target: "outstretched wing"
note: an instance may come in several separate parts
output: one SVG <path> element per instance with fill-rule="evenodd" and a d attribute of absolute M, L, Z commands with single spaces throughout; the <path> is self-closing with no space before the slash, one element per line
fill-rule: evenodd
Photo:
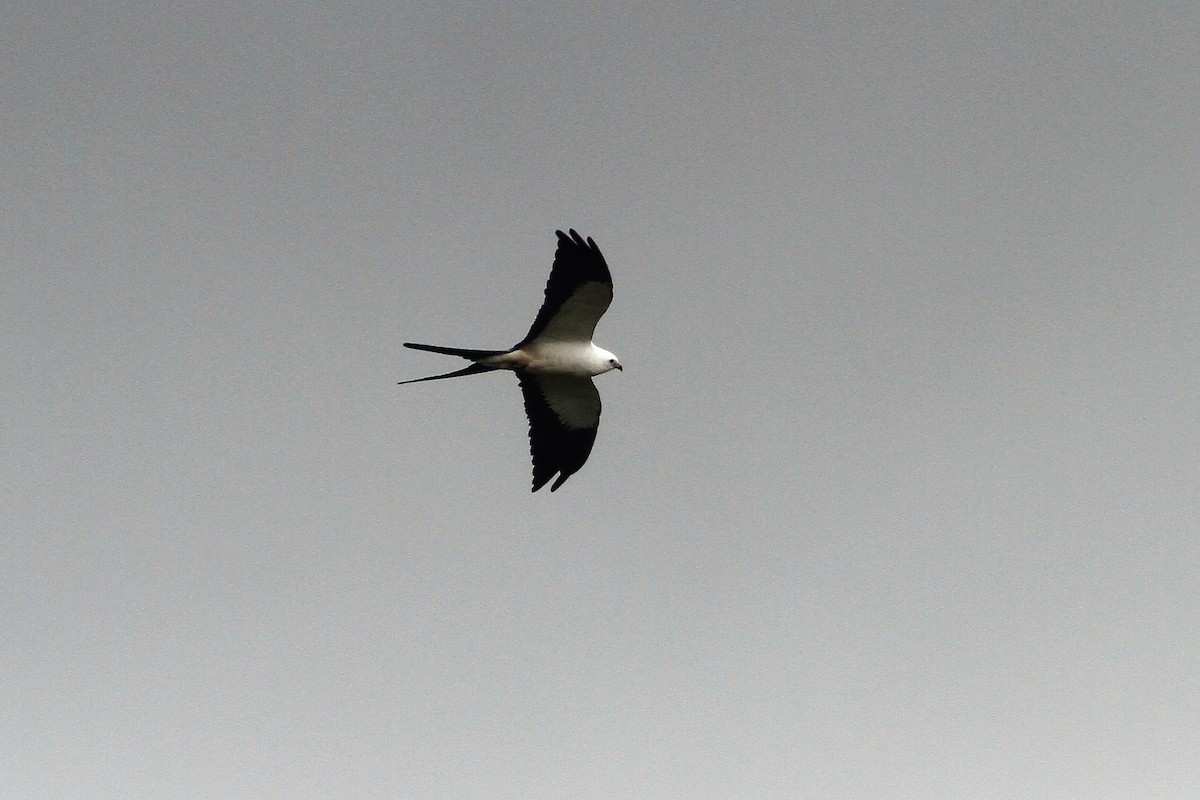
<path fill-rule="evenodd" d="M 612 301 L 612 282 L 609 270 L 602 253 L 589 236 L 585 241 L 575 230 L 570 230 L 569 235 L 556 230 L 559 242 L 552 268 L 545 290 L 545 300 L 527 335 L 514 349 L 540 338 L 557 340 L 590 342 L 597 323 Z"/>
<path fill-rule="evenodd" d="M 529 435 L 533 469 L 533 491 L 537 491 L 558 473 L 558 477 L 551 487 L 552 493 L 584 465 L 588 458 L 596 437 L 601 409 L 600 397 L 591 378 L 551 374 L 536 375 L 518 374 L 530 427 Z"/>

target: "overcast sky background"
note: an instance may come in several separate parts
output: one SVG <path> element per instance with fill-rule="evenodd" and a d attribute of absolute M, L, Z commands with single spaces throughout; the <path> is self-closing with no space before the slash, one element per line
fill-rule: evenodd
<path fill-rule="evenodd" d="M 557 3 L 9 4 L 0 29 L 3 477 L 0 594 L 0 796 L 16 798 L 1193 798 L 1200 795 L 1200 37 L 1196 3 L 627 4 L 589 11 Z M 518 341 L 539 307 L 559 227 L 595 237 L 613 269 L 616 297 L 596 336 L 626 367 L 597 379 L 606 408 L 591 461 L 556 493 L 531 494 L 526 426 L 516 381 L 507 373 L 397 388 L 396 381 L 454 368 L 455 361 L 402 349 L 405 340 L 490 349 Z"/>

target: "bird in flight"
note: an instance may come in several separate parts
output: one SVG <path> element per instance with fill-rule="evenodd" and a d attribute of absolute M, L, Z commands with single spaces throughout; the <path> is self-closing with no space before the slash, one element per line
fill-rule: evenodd
<path fill-rule="evenodd" d="M 591 377 L 622 368 L 616 355 L 591 343 L 595 327 L 613 300 L 611 274 L 602 253 L 590 237 L 585 240 L 573 229 L 567 235 L 557 230 L 558 246 L 545 290 L 545 300 L 525 338 L 508 350 L 465 349 L 405 342 L 404 347 L 470 359 L 471 365 L 453 372 L 400 382 L 400 385 L 469 375 L 497 370 L 512 370 L 517 374 L 528 419 L 533 472 L 532 491 L 536 492 L 558 474 L 551 488 L 552 493 L 584 465 L 594 444 L 601 411 L 601 399 Z"/>

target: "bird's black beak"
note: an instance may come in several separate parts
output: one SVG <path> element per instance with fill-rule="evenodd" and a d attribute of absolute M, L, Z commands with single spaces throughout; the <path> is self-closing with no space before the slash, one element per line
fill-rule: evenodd
<path fill-rule="evenodd" d="M 623 366 L 618 363 L 619 364 L 615 365 L 615 369 L 620 370 L 618 371 L 623 371 Z"/>

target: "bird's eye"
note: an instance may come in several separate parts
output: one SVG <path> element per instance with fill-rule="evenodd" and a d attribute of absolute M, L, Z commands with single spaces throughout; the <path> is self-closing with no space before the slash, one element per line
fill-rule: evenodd
<path fill-rule="evenodd" d="M 616 360 L 614 359 L 610 359 L 609 362 L 611 364 L 616 364 Z"/>

